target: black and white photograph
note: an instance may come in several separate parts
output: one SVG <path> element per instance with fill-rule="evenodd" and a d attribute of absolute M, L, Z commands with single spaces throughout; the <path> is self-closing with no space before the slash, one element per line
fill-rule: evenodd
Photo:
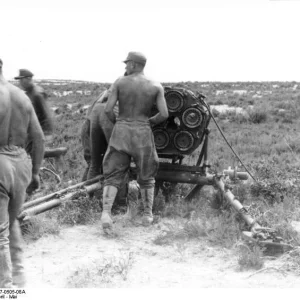
<path fill-rule="evenodd" d="M 2 0 L 0 7 L 0 299 L 93 299 L 97 297 L 120 298 L 211 298 L 296 297 L 289 293 L 300 287 L 300 0 L 25 0 Z"/>

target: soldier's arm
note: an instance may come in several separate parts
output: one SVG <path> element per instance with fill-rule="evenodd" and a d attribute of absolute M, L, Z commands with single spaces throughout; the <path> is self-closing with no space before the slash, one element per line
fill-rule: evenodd
<path fill-rule="evenodd" d="M 98 100 L 98 102 L 104 103 L 107 102 L 108 96 L 108 90 L 104 90 L 106 91 L 102 92 Z"/>
<path fill-rule="evenodd" d="M 36 94 L 34 100 L 36 112 L 37 114 L 42 128 L 46 135 L 47 134 L 52 134 L 53 130 L 53 121 L 51 112 L 49 107 L 47 103 L 46 104 L 46 99 L 44 98 L 42 94 Z"/>
<path fill-rule="evenodd" d="M 156 100 L 156 104 L 159 112 L 148 120 L 150 121 L 150 124 L 156 125 L 154 124 L 158 124 L 164 121 L 168 118 L 169 114 L 168 115 L 168 110 L 166 102 L 164 95 L 164 90 L 161 84 L 158 85 L 158 90 Z"/>
<path fill-rule="evenodd" d="M 29 106 L 29 115 L 28 136 L 28 140 L 31 140 L 33 145 L 32 152 L 32 172 L 33 176 L 38 175 L 40 167 L 41 167 L 44 156 L 44 144 L 45 140 L 43 132 L 36 115 L 34 110 L 32 106 Z"/>
<path fill-rule="evenodd" d="M 118 80 L 111 86 L 109 95 L 108 100 L 105 107 L 105 112 L 107 116 L 112 123 L 115 123 L 116 121 L 116 117 L 114 113 L 114 109 L 116 102 L 117 104 L 118 96 Z"/>

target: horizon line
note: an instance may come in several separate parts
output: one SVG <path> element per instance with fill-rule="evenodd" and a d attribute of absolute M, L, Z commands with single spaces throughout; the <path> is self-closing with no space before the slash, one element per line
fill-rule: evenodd
<path fill-rule="evenodd" d="M 187 81 L 161 81 L 162 84 L 167 83 L 217 83 L 276 83 L 280 82 L 289 83 L 299 83 L 300 85 L 300 81 L 294 80 L 285 80 L 287 81 L 279 80 L 271 80 L 269 81 L 265 80 L 257 81 L 253 80 L 241 81 L 222 81 L 218 80 L 214 81 L 205 81 L 189 80 Z M 97 81 L 74 79 L 34 79 L 32 80 L 37 82 L 46 81 L 62 81 L 75 82 L 90 83 L 111 84 L 113 84 L 111 82 Z M 18 82 L 18 80 L 16 79 L 9 79 L 6 81 L 13 82 Z"/>

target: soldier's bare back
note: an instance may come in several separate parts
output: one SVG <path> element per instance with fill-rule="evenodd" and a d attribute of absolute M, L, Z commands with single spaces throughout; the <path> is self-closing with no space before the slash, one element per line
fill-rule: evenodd
<path fill-rule="evenodd" d="M 117 89 L 116 93 L 117 92 L 119 104 L 119 119 L 132 120 L 146 121 L 150 118 L 151 109 L 154 103 L 156 103 L 158 97 L 163 97 L 163 89 L 160 83 L 155 82 L 148 78 L 143 74 L 137 73 L 130 75 L 119 78 L 113 87 L 113 89 Z"/>
<path fill-rule="evenodd" d="M 4 79 L 0 77 L 0 125 L 1 129 L 0 142 L 0 146 L 9 145 L 13 145 L 22 147 L 25 145 L 28 135 L 32 137 L 43 137 L 37 118 L 35 114 L 31 103 L 29 99 L 22 90 L 9 83 Z"/>

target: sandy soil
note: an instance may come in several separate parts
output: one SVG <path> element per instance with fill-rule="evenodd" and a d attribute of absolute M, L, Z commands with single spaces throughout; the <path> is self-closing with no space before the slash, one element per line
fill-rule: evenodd
<path fill-rule="evenodd" d="M 292 274 L 286 274 L 270 268 L 277 262 L 273 260 L 266 261 L 263 272 L 256 273 L 252 270 L 242 272 L 238 270 L 237 258 L 232 255 L 233 251 L 213 246 L 204 238 L 186 242 L 176 242 L 171 245 L 155 245 L 153 241 L 170 220 L 163 220 L 159 223 L 147 228 L 136 226 L 119 218 L 115 223 L 116 231 L 116 236 L 112 237 L 105 236 L 102 230 L 100 222 L 86 226 L 78 226 L 62 229 L 57 236 L 46 236 L 34 242 L 27 243 L 25 249 L 25 259 L 28 276 L 28 288 L 57 288 L 74 287 L 149 288 L 175 288 L 179 287 L 190 288 L 283 288 L 300 287 L 300 278 Z"/>

